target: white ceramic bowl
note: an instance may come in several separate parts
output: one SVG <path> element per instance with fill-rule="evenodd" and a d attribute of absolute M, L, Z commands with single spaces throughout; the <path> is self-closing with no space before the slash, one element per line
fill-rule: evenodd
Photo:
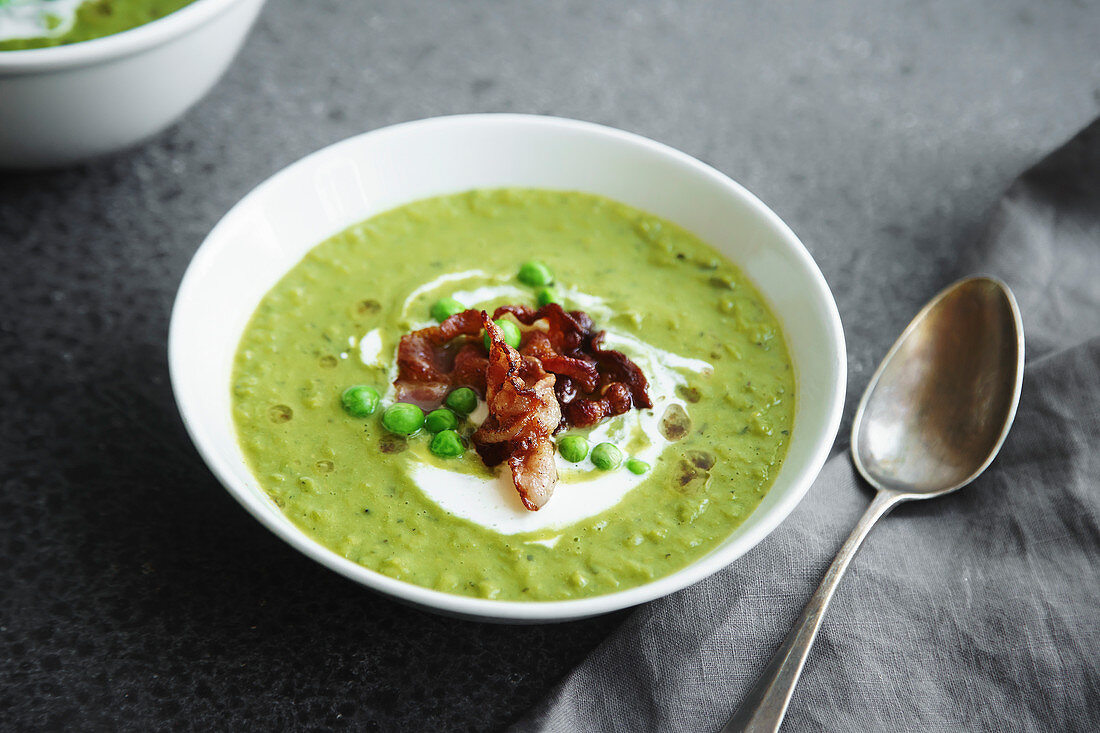
<path fill-rule="evenodd" d="M 726 567 L 772 531 L 800 501 L 823 465 L 838 428 L 845 390 L 846 362 L 842 327 L 832 295 L 810 255 L 786 225 L 753 195 L 721 173 L 676 150 L 632 134 L 592 124 L 555 118 L 517 115 L 465 115 L 410 122 L 360 135 L 323 149 L 288 167 L 252 191 L 220 221 L 197 252 L 182 282 L 173 311 L 169 342 L 170 374 L 183 420 L 202 457 L 233 496 L 274 533 L 308 556 L 355 581 L 409 603 L 453 615 L 509 622 L 563 621 L 609 612 L 669 594 Z M 453 595 L 398 581 L 351 562 L 307 537 L 281 513 L 249 472 L 237 443 L 231 416 L 230 384 L 232 361 L 241 333 L 262 296 L 316 244 L 354 223 L 413 200 L 476 188 L 518 186 L 579 190 L 604 195 L 677 222 L 723 252 L 753 279 L 783 323 L 796 371 L 798 402 L 788 455 L 772 488 L 755 512 L 714 551 L 676 573 L 621 592 L 577 600 L 545 602 L 494 601 Z"/>
<path fill-rule="evenodd" d="M 130 147 L 167 127 L 208 92 L 232 61 L 265 0 L 198 0 L 178 11 L 146 25 L 102 38 L 63 46 L 17 51 L 0 51 L 0 168 L 35 168 L 56 167 Z"/>

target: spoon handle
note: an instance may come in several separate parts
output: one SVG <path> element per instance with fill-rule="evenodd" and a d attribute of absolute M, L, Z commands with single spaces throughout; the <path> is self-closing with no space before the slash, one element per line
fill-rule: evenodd
<path fill-rule="evenodd" d="M 771 659 L 754 686 L 747 694 L 738 710 L 722 729 L 721 733 L 773 733 L 779 729 L 800 674 L 837 585 L 866 536 L 877 521 L 905 498 L 901 494 L 885 490 L 878 493 L 838 553 L 823 579 L 793 628 Z"/>

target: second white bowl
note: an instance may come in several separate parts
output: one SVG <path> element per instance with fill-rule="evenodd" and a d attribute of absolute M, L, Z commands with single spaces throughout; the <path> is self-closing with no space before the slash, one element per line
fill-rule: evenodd
<path fill-rule="evenodd" d="M 106 37 L 70 45 L 18 51 L 0 51 L 0 168 L 55 168 L 129 147 L 169 126 L 211 89 L 235 56 L 265 0 L 198 0 L 178 11 L 146 25 Z"/>

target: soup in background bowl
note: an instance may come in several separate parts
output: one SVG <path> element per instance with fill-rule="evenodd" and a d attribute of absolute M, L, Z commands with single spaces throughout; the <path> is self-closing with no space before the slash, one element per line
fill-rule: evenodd
<path fill-rule="evenodd" d="M 0 51 L 24 50 L 64 45 L 92 40 L 135 28 L 160 19 L 189 4 L 195 0 L 0 0 Z"/>
<path fill-rule="evenodd" d="M 843 399 L 845 350 L 834 303 L 808 253 L 773 214 L 728 178 L 682 154 L 639 137 L 590 124 L 540 117 L 478 114 L 410 123 L 362 135 L 311 155 L 260 186 L 226 216 L 204 243 L 184 278 L 174 311 L 170 341 L 172 377 L 182 415 L 203 457 L 235 497 L 277 534 L 322 563 L 376 590 L 443 612 L 494 620 L 543 621 L 583 617 L 628 606 L 674 591 L 725 566 L 771 531 L 805 493 L 833 443 Z M 620 461 L 553 454 L 554 493 L 533 512 L 511 463 L 491 469 L 477 438 L 488 409 L 484 387 L 473 415 L 462 409 L 452 427 L 458 449 L 440 454 L 428 428 L 408 437 L 394 434 L 380 415 L 405 395 L 395 357 L 402 337 L 439 327 L 435 304 L 447 300 L 512 321 L 521 353 L 554 316 L 535 309 L 548 297 L 519 270 L 535 258 L 546 268 L 560 311 L 585 311 L 606 348 L 619 350 L 647 375 L 650 400 L 589 426 L 562 400 L 565 429 L 549 440 L 573 437 L 614 446 Z M 345 388 L 366 385 L 382 396 L 375 414 L 350 414 L 340 403 Z M 494 358 L 472 330 L 463 343 L 471 356 Z M 455 382 L 422 402 L 426 411 L 441 406 Z M 686 426 L 664 430 L 669 414 L 686 415 Z"/>

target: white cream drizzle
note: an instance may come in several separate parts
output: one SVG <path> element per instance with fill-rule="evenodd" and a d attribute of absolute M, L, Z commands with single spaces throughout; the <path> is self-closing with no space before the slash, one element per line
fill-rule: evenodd
<path fill-rule="evenodd" d="M 483 401 L 479 400 L 477 408 L 466 418 L 474 426 L 479 427 L 488 418 L 488 405 Z"/>
<path fill-rule="evenodd" d="M 70 31 L 75 23 L 77 8 L 86 0 L 0 0 L 0 40 L 6 40 L 60 36 Z"/>
<path fill-rule="evenodd" d="M 496 285 L 480 287 L 472 290 L 455 291 L 451 296 L 463 304 L 471 307 L 507 296 L 513 302 L 523 302 L 531 299 L 531 290 L 524 290 L 512 285 Z"/>
<path fill-rule="evenodd" d="M 360 359 L 364 365 L 371 366 L 380 366 L 384 363 L 382 351 L 383 351 L 383 343 L 381 333 L 381 329 L 375 328 L 365 334 L 359 341 L 359 353 Z"/>
<path fill-rule="evenodd" d="M 602 298 L 590 295 L 574 289 L 566 289 L 561 291 L 563 299 L 573 308 L 585 311 L 589 316 L 598 321 L 604 321 L 610 319 L 613 313 Z"/>
<path fill-rule="evenodd" d="M 411 307 L 421 296 L 434 291 L 449 283 L 476 278 L 491 279 L 490 273 L 480 270 L 470 270 L 445 274 L 433 279 L 413 290 L 405 300 L 402 307 L 402 318 L 408 318 Z M 476 303 L 467 303 L 463 301 L 465 305 L 472 306 Z"/>

